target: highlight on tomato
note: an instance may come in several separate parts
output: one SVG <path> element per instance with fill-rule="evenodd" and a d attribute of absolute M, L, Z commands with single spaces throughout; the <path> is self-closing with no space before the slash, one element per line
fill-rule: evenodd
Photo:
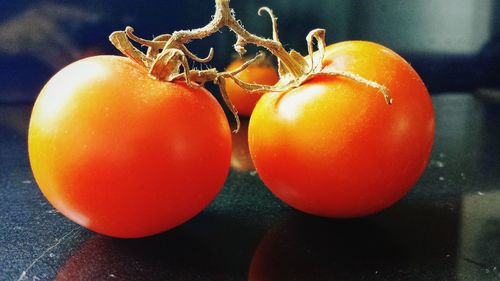
<path fill-rule="evenodd" d="M 239 114 L 243 116 L 250 116 L 256 104 L 264 92 L 251 92 L 240 87 L 230 78 L 226 83 L 226 91 L 232 104 L 235 106 Z M 242 81 L 249 83 L 265 85 L 273 85 L 278 82 L 279 77 L 275 69 L 268 60 L 264 60 L 261 62 L 252 64 L 244 70 L 235 75 L 236 78 Z M 241 59 L 236 59 L 227 67 L 227 71 L 231 71 L 241 66 L 245 62 Z"/>
<path fill-rule="evenodd" d="M 268 188 L 278 197 L 291 206 L 307 213 L 328 217 L 356 217 L 372 214 L 390 206 L 403 197 L 415 184 L 423 172 L 429 159 L 434 137 L 434 112 L 430 97 L 423 82 L 413 68 L 401 57 L 389 49 L 378 44 L 360 41 L 347 41 L 331 45 L 326 48 L 320 73 L 300 86 L 283 92 L 270 92 L 265 94 L 256 105 L 249 123 L 249 144 L 251 155 L 259 175 Z M 394 101 L 392 105 L 387 105 L 378 89 L 342 75 L 325 75 L 330 71 L 343 71 L 355 74 L 385 87 Z"/>
<path fill-rule="evenodd" d="M 116 237 L 143 237 L 163 232 L 185 222 L 197 214 L 213 200 L 220 190 L 228 174 L 231 154 L 231 132 L 224 112 L 214 97 L 202 87 L 190 87 L 184 81 L 166 82 L 151 78 L 146 70 L 128 58 L 113 56 L 95 56 L 72 63 L 60 71 L 45 85 L 35 103 L 30 123 L 28 140 L 30 163 L 36 180 L 42 192 L 51 204 L 69 219 L 96 232 Z"/>

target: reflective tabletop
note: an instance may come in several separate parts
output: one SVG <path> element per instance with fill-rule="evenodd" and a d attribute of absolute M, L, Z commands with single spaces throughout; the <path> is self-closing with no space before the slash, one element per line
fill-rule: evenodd
<path fill-rule="evenodd" d="M 409 194 L 394 206 L 375 215 L 356 219 L 328 219 L 311 216 L 292 209 L 273 196 L 266 188 L 254 170 L 248 154 L 245 130 L 235 135 L 231 170 L 222 191 L 211 205 L 189 222 L 162 234 L 142 239 L 117 239 L 96 234 L 71 222 L 55 210 L 44 198 L 33 179 L 28 160 L 26 139 L 31 105 L 0 105 L 0 247 L 0 280 L 500 280 L 500 104 L 497 93 L 491 96 L 455 92 L 434 94 L 433 101 L 436 113 L 436 137 L 430 162 L 424 174 Z"/>

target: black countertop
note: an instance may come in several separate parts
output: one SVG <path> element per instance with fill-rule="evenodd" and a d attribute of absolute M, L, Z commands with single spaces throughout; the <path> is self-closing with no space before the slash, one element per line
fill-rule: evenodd
<path fill-rule="evenodd" d="M 54 210 L 39 191 L 32 176 L 27 155 L 26 133 L 30 110 L 30 105 L 0 105 L 0 255 L 0 280 L 273 280 L 500 280 L 500 104 L 468 93 L 443 93 L 433 97 L 436 114 L 436 140 L 427 170 L 411 192 L 394 206 L 376 215 L 358 219 L 341 220 L 318 218 L 298 212 L 283 204 L 268 191 L 255 173 L 250 171 L 245 163 L 244 149 L 238 151 L 233 163 L 239 169 L 232 169 L 221 193 L 209 207 L 189 222 L 163 234 L 143 239 L 116 239 L 93 233 L 73 223 Z"/>

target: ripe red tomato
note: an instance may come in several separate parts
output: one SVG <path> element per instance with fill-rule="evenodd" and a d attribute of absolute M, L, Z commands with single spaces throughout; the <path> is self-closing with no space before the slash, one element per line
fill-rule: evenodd
<path fill-rule="evenodd" d="M 231 79 L 227 79 L 226 86 L 226 91 L 231 101 L 236 108 L 239 114 L 245 116 L 250 116 L 256 104 L 262 95 L 262 93 L 251 93 L 241 88 Z M 253 64 L 244 70 L 236 75 L 235 77 L 245 82 L 266 85 L 274 85 L 279 79 L 275 69 L 270 64 Z M 242 65 L 245 62 L 239 59 L 232 62 L 227 69 L 229 71 L 233 70 Z"/>
<path fill-rule="evenodd" d="M 253 161 L 261 178 L 274 194 L 293 207 L 308 213 L 330 217 L 353 217 L 367 215 L 384 209 L 403 197 L 419 178 L 426 166 L 430 154 L 434 136 L 434 114 L 431 99 L 420 77 L 407 62 L 391 50 L 375 43 L 359 41 L 348 41 L 328 46 L 323 64 L 325 71 L 334 69 L 352 72 L 387 87 L 394 101 L 393 105 L 388 106 L 378 90 L 347 78 L 327 76 L 316 77 L 297 88 L 281 93 L 274 92 L 266 93 L 256 105 L 249 124 L 249 145 Z"/>
<path fill-rule="evenodd" d="M 43 88 L 34 106 L 29 129 L 29 155 L 33 172 L 40 189 L 48 200 L 67 217 L 79 224 L 97 232 L 116 237 L 142 237 L 165 231 L 186 221 L 198 213 L 209 204 L 220 190 L 228 173 L 231 153 L 231 134 L 228 122 L 221 107 L 208 91 L 203 88 L 192 88 L 181 82 L 162 82 L 150 78 L 146 72 L 129 59 L 113 56 L 97 56 L 78 61 L 61 70 Z"/>

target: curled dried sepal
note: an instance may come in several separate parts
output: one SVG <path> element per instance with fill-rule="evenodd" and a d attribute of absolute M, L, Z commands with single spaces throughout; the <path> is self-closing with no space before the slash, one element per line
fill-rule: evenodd
<path fill-rule="evenodd" d="M 116 48 L 125 55 L 133 60 L 140 65 L 147 68 L 148 64 L 147 61 L 147 57 L 139 50 L 132 45 L 127 36 L 126 32 L 122 31 L 114 31 L 109 37 L 109 39 Z"/>
<path fill-rule="evenodd" d="M 156 37 L 152 40 L 142 39 L 134 34 L 134 29 L 128 26 L 124 31 L 118 31 L 111 34 L 110 40 L 115 46 L 119 50 L 124 54 L 148 69 L 149 73 L 155 78 L 166 81 L 171 81 L 176 78 L 181 74 L 184 76 L 189 84 L 189 64 L 186 58 L 202 63 L 207 63 L 213 59 L 214 53 L 214 49 L 210 48 L 209 53 L 206 58 L 201 58 L 192 53 L 184 44 L 175 44 L 176 47 L 167 48 L 167 44 L 172 35 L 168 34 L 164 34 Z M 135 47 L 134 47 L 130 40 L 149 48 L 145 54 Z M 181 65 L 183 72 L 180 71 Z"/>
<path fill-rule="evenodd" d="M 190 85 L 189 76 L 189 64 L 185 55 L 181 50 L 171 48 L 166 51 L 161 53 L 156 57 L 149 70 L 150 75 L 165 81 L 172 81 L 180 72 L 181 65 L 184 69 L 184 75 L 187 83 Z"/>
<path fill-rule="evenodd" d="M 380 84 L 373 81 L 367 79 L 357 74 L 351 72 L 345 71 L 329 71 L 327 72 L 322 72 L 318 74 L 320 74 L 338 76 L 340 76 L 348 78 L 365 85 L 376 89 L 382 94 L 387 104 L 390 105 L 393 103 L 393 99 L 390 97 L 388 89 L 384 86 Z"/>
<path fill-rule="evenodd" d="M 182 48 L 185 54 L 191 59 L 197 62 L 202 63 L 206 63 L 210 62 L 213 58 L 214 54 L 214 49 L 212 48 L 209 49 L 209 54 L 204 58 L 200 58 L 198 57 L 194 54 L 189 51 L 185 45 L 183 45 Z"/>
<path fill-rule="evenodd" d="M 310 73 L 319 73 L 322 69 L 322 62 L 324 57 L 326 45 L 325 42 L 325 29 L 314 29 L 308 33 L 306 38 L 308 50 L 308 55 L 310 59 L 309 63 L 310 69 Z M 314 51 L 313 40 L 316 40 L 318 48 L 317 56 L 314 55 Z M 316 63 L 314 59 L 319 58 Z"/>

